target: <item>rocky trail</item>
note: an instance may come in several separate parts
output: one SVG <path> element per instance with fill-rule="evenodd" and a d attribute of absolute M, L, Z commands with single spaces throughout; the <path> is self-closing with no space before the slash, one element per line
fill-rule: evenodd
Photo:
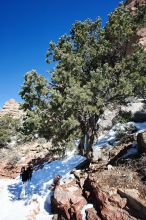
<path fill-rule="evenodd" d="M 91 162 L 88 168 L 81 167 L 72 171 L 76 179 L 66 179 L 64 185 L 57 183 L 54 191 L 54 195 L 52 199 L 52 209 L 53 213 L 57 213 L 57 219 L 62 220 L 68 219 L 69 220 L 74 220 L 72 219 L 80 220 L 84 219 L 91 220 L 134 220 L 138 219 L 145 220 L 146 218 L 146 188 L 145 181 L 146 173 L 141 174 L 140 171 L 145 170 L 146 160 L 146 154 L 140 155 L 131 156 L 117 162 L 126 149 L 126 143 L 125 146 L 120 146 L 118 150 L 112 149 L 114 157 L 106 162 L 105 161 Z"/>
<path fill-rule="evenodd" d="M 83 219 L 92 220 L 111 220 L 118 219 L 116 220 L 146 219 L 146 187 L 145 183 L 146 175 L 145 169 L 146 161 L 145 147 L 141 148 L 143 152 L 138 153 L 137 142 L 139 147 L 141 142 L 143 147 L 145 145 L 145 133 L 146 123 L 138 123 L 136 124 L 138 131 L 131 136 L 123 138 L 121 142 L 116 140 L 116 131 L 114 127 L 105 135 L 100 138 L 95 144 L 94 149 L 94 156 L 93 160 L 87 163 L 84 157 L 72 155 L 63 160 L 55 160 L 51 162 L 44 162 L 39 169 L 34 170 L 31 182 L 28 182 L 26 188 L 26 194 L 25 198 L 18 200 L 22 185 L 20 178 L 12 179 L 0 179 L 0 195 L 1 197 L 0 204 L 3 208 L 1 212 L 0 219 L 3 220 L 12 220 L 16 219 L 27 220 L 44 220 L 48 219 L 69 220 L 85 220 Z M 108 144 L 114 140 L 116 144 L 112 146 Z M 140 131 L 140 138 L 137 138 Z"/>

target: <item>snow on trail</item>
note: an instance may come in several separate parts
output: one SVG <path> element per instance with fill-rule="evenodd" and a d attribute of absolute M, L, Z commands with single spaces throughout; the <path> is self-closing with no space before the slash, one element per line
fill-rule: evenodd
<path fill-rule="evenodd" d="M 0 179 L 0 205 L 1 209 L 0 216 L 0 220 L 29 220 L 30 216 L 36 216 L 36 220 L 48 220 L 53 218 L 49 215 L 50 209 L 50 197 L 52 193 L 49 188 L 49 187 L 53 181 L 54 177 L 59 174 L 65 178 L 72 169 L 85 160 L 85 158 L 78 155 L 75 156 L 72 156 L 64 160 L 57 160 L 50 163 L 45 163 L 42 169 L 33 172 L 33 174 L 31 182 L 28 182 L 26 188 L 26 195 L 24 199 L 18 200 L 19 194 L 21 190 L 22 185 L 21 181 L 18 177 L 14 180 Z"/>
<path fill-rule="evenodd" d="M 37 220 L 51 220 L 52 218 L 50 211 L 50 198 L 52 194 L 49 187 L 52 183 L 55 176 L 59 175 L 63 176 L 62 180 L 66 177 L 72 177 L 69 173 L 72 169 L 85 160 L 85 158 L 78 155 L 74 156 L 70 156 L 66 158 L 68 159 L 62 160 L 57 160 L 50 163 L 45 163 L 42 168 L 38 170 L 33 172 L 33 174 L 31 182 L 28 182 L 26 188 L 26 195 L 24 199 L 18 200 L 19 194 L 21 190 L 22 185 L 21 181 L 19 177 L 14 180 L 0 179 L 0 205 L 1 209 L 0 214 L 0 220 L 31 220 L 33 216 Z M 112 142 L 116 141 L 116 131 L 114 127 L 105 135 L 100 137 L 94 146 L 94 149 L 100 152 L 100 147 L 104 146 L 109 145 L 109 141 Z M 132 123 L 137 127 L 138 131 L 137 133 L 142 132 L 146 130 L 146 122 L 144 123 Z M 134 153 L 136 149 L 134 145 L 127 153 L 125 156 L 129 155 Z"/>
<path fill-rule="evenodd" d="M 134 125 L 137 128 L 138 132 L 137 130 L 136 134 L 146 131 L 146 122 L 140 123 L 128 122 L 130 123 L 124 124 L 117 124 L 117 125 L 112 127 L 112 129 L 107 132 L 107 134 L 100 136 L 96 142 L 94 146 L 94 148 L 99 147 L 105 146 L 109 146 L 110 144 L 108 143 L 112 143 L 116 142 L 117 129 L 123 130 L 123 131 L 125 130 L 126 132 L 126 126 L 132 124 L 130 125 Z"/>

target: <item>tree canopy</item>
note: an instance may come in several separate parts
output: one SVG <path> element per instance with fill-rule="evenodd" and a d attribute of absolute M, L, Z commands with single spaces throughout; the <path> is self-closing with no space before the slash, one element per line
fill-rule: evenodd
<path fill-rule="evenodd" d="M 92 149 L 95 138 L 98 132 L 98 121 L 106 106 L 112 103 L 125 103 L 127 97 L 134 95 L 139 96 L 144 96 L 146 87 L 146 54 L 142 46 L 138 44 L 138 39 L 135 41 L 136 32 L 140 24 L 137 21 L 139 14 L 132 16 L 129 10 L 121 4 L 114 12 L 109 15 L 109 19 L 104 29 L 102 26 L 100 17 L 93 21 L 89 19 L 82 22 L 78 20 L 71 28 L 70 34 L 61 36 L 57 43 L 51 41 L 47 54 L 47 63 L 55 62 L 56 67 L 51 73 L 51 82 L 48 82 L 42 75 L 38 75 L 35 71 L 28 72 L 25 77 L 25 81 L 20 93 L 25 102 L 21 107 L 27 111 L 27 116 L 24 124 L 31 124 L 31 129 L 26 130 L 30 132 L 34 131 L 41 135 L 51 139 L 53 144 L 64 147 L 68 147 L 75 144 L 75 140 L 79 140 L 80 149 L 84 148 L 85 152 L 88 157 L 92 156 Z"/>
<path fill-rule="evenodd" d="M 14 119 L 11 115 L 7 114 L 6 114 L 0 117 L 0 148 L 7 147 L 7 144 L 11 141 L 12 137 L 16 136 L 18 132 L 17 132 L 20 122 L 19 124 L 19 119 Z"/>

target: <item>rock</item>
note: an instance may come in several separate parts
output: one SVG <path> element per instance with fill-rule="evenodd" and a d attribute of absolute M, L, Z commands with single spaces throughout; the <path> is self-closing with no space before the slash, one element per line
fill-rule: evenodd
<path fill-rule="evenodd" d="M 52 218 L 52 220 L 58 220 L 58 214 L 54 214 Z"/>
<path fill-rule="evenodd" d="M 142 28 L 137 32 L 137 34 L 139 38 L 139 41 L 144 47 L 146 51 L 146 27 Z"/>
<path fill-rule="evenodd" d="M 0 176 L 11 178 L 15 178 L 20 174 L 21 166 L 19 165 L 14 165 L 16 166 L 6 163 L 8 162 L 4 162 L 0 163 Z"/>
<path fill-rule="evenodd" d="M 94 208 L 90 208 L 85 211 L 86 213 L 86 220 L 101 220 L 101 219 L 97 214 L 96 210 Z"/>
<path fill-rule="evenodd" d="M 114 170 L 114 167 L 112 165 L 108 164 L 107 167 L 108 170 Z"/>
<path fill-rule="evenodd" d="M 22 110 L 20 110 L 20 104 L 13 99 L 11 99 L 7 101 L 2 108 L 2 110 L 0 112 L 0 117 L 4 116 L 4 115 L 8 114 L 15 118 L 19 118 L 24 114 Z"/>
<path fill-rule="evenodd" d="M 118 189 L 118 193 L 123 197 L 127 198 L 128 203 L 127 203 L 130 208 L 134 214 L 136 218 L 144 220 L 146 219 L 146 198 L 145 200 L 141 198 L 139 193 L 138 190 L 134 189 Z"/>
<path fill-rule="evenodd" d="M 82 191 L 76 183 L 72 180 L 71 179 L 69 183 L 67 180 L 67 183 L 62 185 L 57 185 L 55 189 L 53 198 L 52 199 L 52 211 L 59 214 L 59 219 L 61 219 L 63 217 L 69 220 L 74 218 L 77 220 L 82 220 L 81 211 L 83 207 L 83 206 L 87 204 L 87 202 L 83 196 L 82 195 Z"/>
<path fill-rule="evenodd" d="M 146 153 L 146 132 L 142 132 L 144 133 L 139 133 L 137 136 L 137 144 L 138 152 L 141 153 Z"/>
<path fill-rule="evenodd" d="M 110 195 L 108 192 L 102 191 L 104 190 L 100 187 L 96 185 L 94 186 L 93 187 L 95 195 L 96 198 L 98 202 L 102 205 L 110 203 L 114 204 L 112 205 L 120 208 L 124 208 L 126 206 L 127 202 L 128 201 L 124 198 L 122 198 L 117 194 Z"/>
<path fill-rule="evenodd" d="M 130 101 L 126 104 L 128 105 L 123 105 L 120 107 L 120 111 L 123 112 L 131 112 L 132 116 L 137 112 L 140 112 L 144 109 L 145 105 L 143 102 L 143 100 L 138 99 L 134 99 L 132 100 L 128 100 Z"/>
<path fill-rule="evenodd" d="M 102 159 L 104 156 L 100 148 L 96 147 L 93 149 L 93 155 L 92 162 L 98 162 L 98 160 Z"/>
<path fill-rule="evenodd" d="M 115 108 L 112 106 L 109 107 L 105 110 L 103 114 L 100 118 L 99 122 L 98 122 L 100 127 L 99 128 L 99 132 L 103 133 L 104 130 L 108 130 L 113 126 L 112 121 L 117 114 L 118 114 L 119 108 L 120 107 Z"/>
<path fill-rule="evenodd" d="M 109 201 L 116 205 L 116 206 L 120 208 L 124 208 L 125 207 L 127 203 L 127 199 L 125 198 L 120 198 L 122 197 L 118 194 L 113 194 L 113 195 L 109 197 Z"/>
<path fill-rule="evenodd" d="M 102 219 L 107 220 L 134 220 L 135 218 L 129 215 L 129 213 L 125 210 L 123 209 L 125 208 L 127 203 L 127 199 L 126 198 L 122 198 L 118 193 L 117 195 L 117 191 L 112 189 L 110 193 L 108 192 L 111 190 L 107 189 L 103 189 L 103 185 L 102 187 L 98 185 L 98 184 L 94 179 L 90 179 L 90 178 L 86 181 L 88 181 L 88 190 L 90 190 L 90 199 L 96 208 Z"/>
<path fill-rule="evenodd" d="M 55 190 L 56 186 L 59 186 L 60 185 L 60 181 L 61 177 L 62 176 L 58 175 L 54 178 L 52 186 L 53 187 L 52 190 Z"/>
<path fill-rule="evenodd" d="M 144 5 L 146 4 L 146 0 L 127 0 L 125 5 L 126 5 L 127 8 L 131 10 L 132 14 L 135 14 L 137 9 L 137 5 L 140 4 L 140 5 Z M 135 43 L 138 38 L 139 40 L 139 41 L 144 47 L 146 51 L 146 27 L 144 27 L 140 29 L 137 31 L 137 37 L 136 35 L 134 41 Z"/>
<path fill-rule="evenodd" d="M 139 111 L 139 112 L 144 110 L 145 106 L 145 105 L 142 99 L 138 99 L 133 97 L 132 99 L 132 97 L 127 100 L 128 103 L 125 105 L 120 105 L 112 106 L 112 105 L 107 107 L 104 112 L 101 116 L 98 122 L 99 126 L 99 132 L 98 130 L 99 136 L 103 135 L 107 133 L 107 131 L 113 127 L 113 123 L 118 115 L 121 113 L 119 112 L 131 113 L 132 119 L 134 115 L 134 114 Z"/>
<path fill-rule="evenodd" d="M 121 209 L 112 205 L 108 203 L 105 203 L 103 206 L 102 210 L 101 211 L 102 218 L 105 220 L 136 220 L 135 218 L 130 216 L 128 212 L 123 209 Z"/>
<path fill-rule="evenodd" d="M 142 4 L 140 5 L 145 4 L 146 4 L 146 0 L 127 0 L 126 3 L 125 3 L 127 8 L 134 12 L 137 10 L 137 4 Z"/>

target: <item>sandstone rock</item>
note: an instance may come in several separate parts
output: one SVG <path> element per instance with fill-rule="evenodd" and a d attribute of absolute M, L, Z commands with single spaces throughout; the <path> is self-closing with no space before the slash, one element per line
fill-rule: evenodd
<path fill-rule="evenodd" d="M 85 199 L 82 195 L 82 191 L 79 187 L 75 182 L 76 181 L 71 180 L 69 183 L 62 185 L 57 185 L 55 189 L 53 198 L 52 199 L 52 206 L 53 210 L 51 211 L 58 213 L 59 215 L 59 219 L 61 219 L 61 217 L 65 217 L 64 218 L 69 220 L 71 219 L 82 220 L 81 211 L 81 210 L 85 204 L 86 205 L 87 203 Z"/>
<path fill-rule="evenodd" d="M 113 194 L 110 198 L 109 196 L 109 201 L 115 205 L 120 208 L 124 208 L 125 207 L 127 203 L 127 199 L 123 198 L 121 198 L 119 194 Z"/>
<path fill-rule="evenodd" d="M 114 170 L 114 167 L 112 165 L 108 164 L 107 167 L 108 170 Z"/>
<path fill-rule="evenodd" d="M 91 192 L 90 197 L 91 198 L 92 196 L 92 201 L 94 204 L 94 205 L 100 214 L 101 217 L 105 220 L 134 220 L 135 218 L 129 215 L 129 213 L 125 210 L 124 209 L 127 203 L 127 199 L 120 197 L 120 195 L 115 192 L 117 191 L 113 190 L 109 193 L 110 192 L 104 189 L 103 190 L 103 185 L 102 187 L 98 185 L 98 183 L 93 179 L 88 179 L 88 186 Z M 112 193 L 116 193 L 117 194 L 112 194 Z"/>
<path fill-rule="evenodd" d="M 137 34 L 139 38 L 139 41 L 144 47 L 146 51 L 146 27 L 142 28 L 137 32 Z"/>
<path fill-rule="evenodd" d="M 97 214 L 96 210 L 94 208 L 90 208 L 86 210 L 86 220 L 101 220 L 101 219 Z"/>
<path fill-rule="evenodd" d="M 137 142 L 138 152 L 141 153 L 146 153 L 146 132 L 142 132 L 144 133 L 139 133 L 137 136 Z"/>
<path fill-rule="evenodd" d="M 146 198 L 145 200 L 141 198 L 139 193 L 138 190 L 134 189 L 118 189 L 118 193 L 123 197 L 127 198 L 128 204 L 128 205 L 134 213 L 137 218 L 140 219 L 145 220 L 146 218 Z"/>
<path fill-rule="evenodd" d="M 146 4 L 146 0 L 127 0 L 126 3 L 126 7 L 133 11 L 134 13 L 137 9 L 137 4 Z"/>
<path fill-rule="evenodd" d="M 121 209 L 117 207 L 113 206 L 109 203 L 105 203 L 103 206 L 102 210 L 101 211 L 102 218 L 105 220 L 136 220 L 135 218 L 130 216 L 128 212 L 123 209 Z"/>
<path fill-rule="evenodd" d="M 58 214 L 54 214 L 52 218 L 52 220 L 58 220 Z"/>
<path fill-rule="evenodd" d="M 2 110 L 0 112 L 0 117 L 4 116 L 4 115 L 8 114 L 15 118 L 19 118 L 23 115 L 23 111 L 21 110 L 20 109 L 20 104 L 13 99 L 11 99 L 7 101 L 2 108 Z"/>
<path fill-rule="evenodd" d="M 137 9 L 137 4 L 143 5 L 141 4 L 146 4 L 146 0 L 127 0 L 126 3 L 126 7 L 131 10 L 133 14 L 135 14 Z M 137 35 L 135 39 L 135 40 L 139 39 L 139 41 L 144 47 L 146 51 L 146 27 L 144 27 L 142 28 L 139 30 L 138 29 Z"/>

